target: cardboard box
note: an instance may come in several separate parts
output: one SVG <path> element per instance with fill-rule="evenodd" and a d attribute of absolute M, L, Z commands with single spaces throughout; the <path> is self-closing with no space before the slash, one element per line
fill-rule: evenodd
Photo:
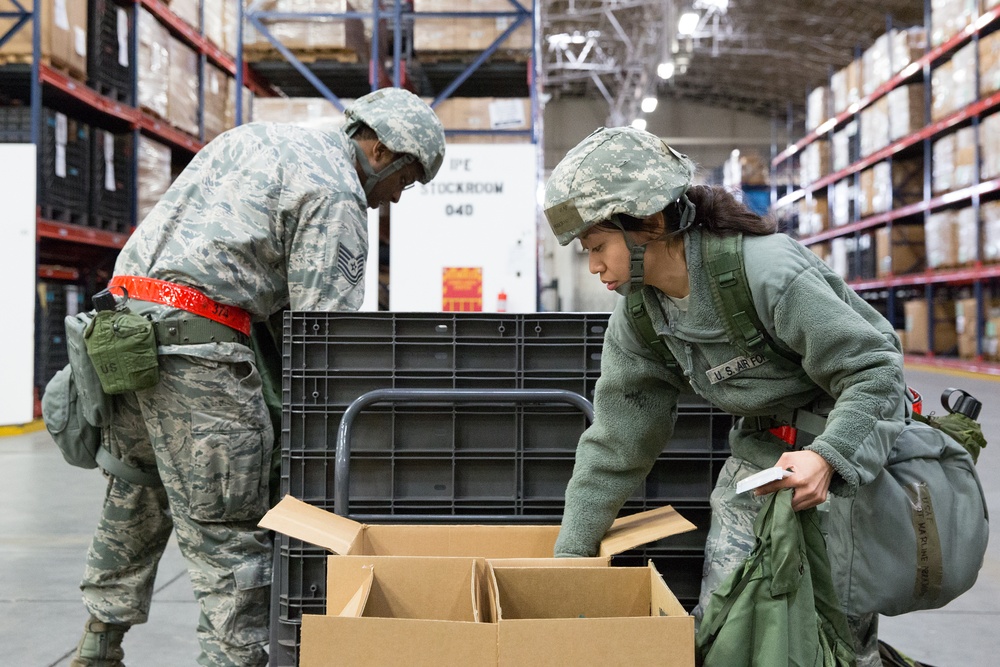
<path fill-rule="evenodd" d="M 878 277 L 918 272 L 924 270 L 926 264 L 925 231 L 923 225 L 914 225 L 894 224 L 891 228 L 883 227 L 876 230 L 876 268 Z"/>
<path fill-rule="evenodd" d="M 942 211 L 928 216 L 925 225 L 925 236 L 926 258 L 928 268 L 944 268 L 958 266 L 958 234 L 957 213 L 953 211 Z"/>
<path fill-rule="evenodd" d="M 985 299 L 984 304 L 984 314 L 985 318 L 983 330 L 981 335 L 978 323 L 977 302 L 976 298 L 967 298 L 955 301 L 955 324 L 958 337 L 958 355 L 962 358 L 970 359 L 977 357 L 977 342 L 981 337 L 983 341 L 983 355 L 987 354 L 991 346 L 988 325 L 991 313 L 995 313 L 1000 306 L 1000 299 Z M 992 340 L 996 338 L 994 326 Z"/>
<path fill-rule="evenodd" d="M 59 69 L 67 71 L 82 82 L 87 80 L 87 2 L 80 0 L 41 0 L 40 41 L 40 54 L 43 60 Z M 0 55 L 17 57 L 28 62 L 33 58 L 32 25 L 29 20 L 0 47 Z M 8 1 L 0 4 L 0 12 L 13 12 L 18 8 Z M 13 20 L 0 20 L 0 36 L 13 25 Z M 22 0 L 19 4 L 29 13 L 33 8 L 33 0 Z"/>
<path fill-rule="evenodd" d="M 1000 261 L 1000 201 L 989 201 L 981 204 L 980 210 L 983 224 L 982 257 L 983 262 L 995 262 Z"/>
<path fill-rule="evenodd" d="M 471 558 L 378 556 L 339 556 L 331 559 L 328 568 L 328 614 L 303 616 L 300 658 L 301 667 L 399 667 L 451 665 L 529 667 L 536 665 L 590 664 L 671 665 L 686 667 L 694 665 L 694 623 L 653 567 L 619 568 L 565 566 L 575 559 L 549 560 L 545 567 L 513 567 Z"/>
<path fill-rule="evenodd" d="M 376 667 L 398 666 L 574 664 L 562 662 L 521 662 L 521 653 L 505 662 L 499 650 L 504 630 L 493 620 L 502 618 L 503 603 L 499 597 L 485 598 L 481 575 L 491 567 L 543 567 L 551 578 L 559 583 L 574 576 L 555 573 L 566 570 L 621 570 L 608 567 L 611 556 L 649 542 L 694 529 L 693 525 L 668 506 L 616 520 L 600 545 L 600 556 L 588 559 L 552 559 L 559 526 L 497 525 L 364 525 L 287 496 L 264 516 L 259 525 L 329 549 L 327 588 L 327 616 L 303 615 L 300 659 L 302 667 L 361 665 Z M 620 625 L 616 631 L 627 639 L 649 626 L 650 634 L 662 634 L 668 621 L 678 625 L 691 650 L 671 665 L 693 665 L 693 622 L 661 581 L 662 589 L 649 585 L 656 591 L 657 615 L 623 621 L 634 626 L 625 633 Z M 564 638 L 555 620 L 538 619 L 529 624 L 526 619 L 522 619 L 526 638 L 533 646 L 518 649 L 541 655 L 554 642 L 566 642 L 567 650 L 602 624 L 598 622 L 581 632 L 579 622 Z M 535 587 L 538 595 L 568 596 L 570 589 Z M 617 583 L 610 587 L 626 597 L 630 592 Z M 596 579 L 577 574 L 578 586 Z M 669 614 L 657 623 L 660 605 Z M 663 654 L 651 654 L 662 665 Z M 572 618 L 575 622 L 603 620 Z M 653 592 L 646 597 L 652 604 Z"/>
<path fill-rule="evenodd" d="M 491 568 L 498 634 L 498 665 L 502 667 L 527 667 L 547 665 L 575 665 L 686 666 L 694 664 L 694 619 L 688 616 L 651 563 L 645 568 L 511 568 L 496 566 Z"/>
<path fill-rule="evenodd" d="M 926 299 L 916 299 L 905 302 L 904 306 L 906 335 L 904 351 L 919 354 L 926 354 L 930 352 L 929 335 L 929 318 L 928 303 Z M 933 303 L 934 335 L 934 354 L 950 354 L 955 352 L 957 341 L 953 302 L 936 299 Z"/>
<path fill-rule="evenodd" d="M 262 518 L 259 525 L 325 548 L 338 555 L 389 555 L 473 557 L 494 559 L 551 558 L 559 528 L 554 525 L 426 525 L 390 524 L 366 525 L 313 506 L 287 495 Z M 608 562 L 611 556 L 658 539 L 694 530 L 695 526 L 669 506 L 617 519 L 604 537 L 597 560 Z"/>
<path fill-rule="evenodd" d="M 170 35 L 166 27 L 145 9 L 140 8 L 137 24 L 138 54 L 138 103 L 140 107 L 163 119 L 167 119 L 170 82 Z"/>
<path fill-rule="evenodd" d="M 169 38 L 170 54 L 169 58 L 167 120 L 176 127 L 195 137 L 199 137 L 199 57 L 198 53 L 177 39 Z"/>

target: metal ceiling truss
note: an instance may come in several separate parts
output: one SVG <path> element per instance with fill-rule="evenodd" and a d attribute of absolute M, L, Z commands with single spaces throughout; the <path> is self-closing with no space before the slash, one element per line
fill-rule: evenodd
<path fill-rule="evenodd" d="M 555 97 L 592 97 L 596 90 L 609 105 L 608 124 L 626 124 L 638 115 L 638 105 L 645 94 L 676 97 L 769 116 L 791 112 L 801 119 L 808 90 L 828 83 L 830 75 L 850 62 L 890 26 L 905 27 L 924 24 L 924 3 L 911 0 L 850 1 L 844 0 L 550 0 L 541 4 L 543 45 L 542 81 L 544 92 Z M 698 21 L 686 36 L 678 34 L 678 17 L 692 9 L 698 13 Z M 657 64 L 669 59 L 675 74 L 667 80 L 656 76 Z"/>

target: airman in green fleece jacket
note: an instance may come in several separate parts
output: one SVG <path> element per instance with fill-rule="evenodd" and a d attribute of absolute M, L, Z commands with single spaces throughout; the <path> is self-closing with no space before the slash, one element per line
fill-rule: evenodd
<path fill-rule="evenodd" d="M 793 509 L 811 508 L 826 500 L 828 492 L 847 497 L 877 474 L 904 422 L 903 356 L 891 325 L 807 248 L 775 230 L 774 222 L 755 215 L 724 189 L 691 185 L 695 165 L 652 135 L 629 128 L 600 129 L 571 150 L 554 171 L 546 187 L 545 215 L 562 245 L 578 238 L 590 256 L 590 268 L 609 288 L 624 294 L 640 289 L 654 327 L 679 364 L 673 370 L 639 338 L 620 301 L 609 321 L 595 395 L 595 419 L 579 442 L 555 555 L 590 557 L 625 501 L 635 492 L 672 435 L 679 394 L 692 391 L 727 412 L 744 417 L 730 433 L 731 458 L 726 463 L 712 495 L 712 521 L 706 551 L 701 604 L 748 555 L 754 543 L 753 522 L 766 494 L 781 488 L 794 488 Z M 743 234 L 745 271 L 758 316 L 776 344 L 802 357 L 800 367 L 790 369 L 759 356 L 748 360 L 729 340 L 713 300 L 702 250 L 702 234 Z M 826 429 L 806 445 L 790 446 L 752 418 L 788 415 L 798 408 L 827 416 Z M 848 619 L 854 632 L 859 665 L 878 665 L 875 615 Z M 736 481 L 774 464 L 794 473 L 751 493 L 735 494 Z"/>

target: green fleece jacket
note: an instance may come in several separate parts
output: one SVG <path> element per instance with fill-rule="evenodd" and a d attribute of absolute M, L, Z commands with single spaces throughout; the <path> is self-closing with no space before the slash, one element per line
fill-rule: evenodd
<path fill-rule="evenodd" d="M 789 370 L 769 361 L 741 363 L 742 353 L 728 341 L 720 314 L 716 312 L 701 251 L 701 229 L 692 229 L 684 238 L 691 296 L 686 313 L 653 287 L 644 287 L 644 298 L 654 326 L 681 366 L 673 371 L 639 339 L 623 310 L 624 298 L 611 315 L 602 353 L 601 376 L 595 387 L 595 420 L 580 438 L 572 477 L 566 491 L 566 507 L 555 549 L 556 556 L 591 556 L 625 501 L 635 492 L 672 436 L 679 394 L 692 391 L 732 415 L 767 416 L 805 407 L 829 413 L 825 432 L 806 448 L 820 454 L 836 470 L 830 492 L 848 496 L 878 473 L 903 423 L 903 360 L 898 339 L 888 321 L 857 295 L 812 252 L 784 234 L 743 238 L 746 273 L 758 316 L 775 341 L 802 356 L 801 368 Z M 732 454 L 761 467 L 772 466 L 787 448 L 784 443 L 767 432 L 734 428 L 729 437 Z"/>

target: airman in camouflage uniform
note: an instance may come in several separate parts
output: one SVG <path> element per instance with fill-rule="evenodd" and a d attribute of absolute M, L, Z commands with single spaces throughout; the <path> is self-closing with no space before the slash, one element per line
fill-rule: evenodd
<path fill-rule="evenodd" d="M 270 534 L 257 526 L 268 505 L 268 473 L 274 439 L 252 350 L 242 341 L 162 344 L 158 348 L 160 381 L 152 388 L 114 396 L 113 418 L 102 434 L 112 453 L 138 468 L 157 471 L 163 486 L 140 486 L 110 476 L 102 517 L 90 549 L 81 591 L 91 616 L 72 665 L 121 665 L 123 635 L 130 625 L 146 622 L 158 561 L 174 528 L 201 610 L 198 632 L 202 665 L 252 666 L 266 664 L 272 556 Z M 216 303 L 245 310 L 259 322 L 288 305 L 294 310 L 355 311 L 363 300 L 365 260 L 368 246 L 366 209 L 398 201 L 402 190 L 417 180 L 426 183 L 436 175 L 444 156 L 444 131 L 433 111 L 415 95 L 399 89 L 384 89 L 358 99 L 347 111 L 343 131 L 324 131 L 282 124 L 251 124 L 231 129 L 204 147 L 130 237 L 117 260 L 115 275 L 152 278 L 197 289 Z M 159 322 L 186 313 L 163 304 L 131 299 L 128 308 Z"/>
<path fill-rule="evenodd" d="M 763 468 L 778 465 L 795 471 L 790 477 L 761 488 L 762 493 L 793 487 L 795 510 L 818 505 L 830 492 L 847 496 L 878 473 L 903 423 L 902 356 L 892 326 L 812 253 L 745 208 L 724 191 L 693 185 L 694 164 L 650 134 L 629 128 L 599 129 L 569 152 L 552 173 L 545 190 L 545 215 L 561 245 L 579 238 L 591 256 L 591 271 L 623 295 L 640 290 L 654 329 L 678 363 L 673 369 L 642 340 L 624 311 L 626 299 L 620 301 L 611 316 L 602 352 L 601 375 L 595 390 L 595 419 L 578 444 L 574 470 L 566 492 L 566 508 L 555 550 L 557 556 L 594 556 L 600 540 L 627 499 L 638 489 L 673 433 L 679 396 L 693 391 L 727 412 L 753 419 L 805 408 L 829 415 L 821 435 L 794 450 L 757 422 L 739 421 L 728 438 L 733 455 L 726 463 L 711 497 L 712 521 L 707 544 L 700 604 L 744 561 L 754 545 L 754 521 L 763 503 L 759 496 L 735 493 L 736 482 Z M 730 342 L 713 300 L 706 260 L 702 255 L 702 235 L 743 231 L 745 273 L 760 319 L 772 338 L 802 357 L 801 368 L 785 368 L 766 359 L 740 364 L 744 353 Z M 859 666 L 880 666 L 876 643 L 877 615 L 850 619 Z M 669 296 L 660 285 L 680 286 Z M 711 372 L 728 367 L 732 374 Z"/>

